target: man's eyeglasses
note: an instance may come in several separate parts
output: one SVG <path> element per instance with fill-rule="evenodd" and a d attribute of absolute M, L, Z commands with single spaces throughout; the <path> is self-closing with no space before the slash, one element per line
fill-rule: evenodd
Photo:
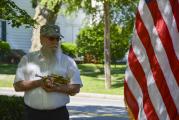
<path fill-rule="evenodd" d="M 48 37 L 50 36 L 46 37 L 49 41 L 54 41 L 55 40 L 60 41 L 61 39 L 61 37 Z"/>

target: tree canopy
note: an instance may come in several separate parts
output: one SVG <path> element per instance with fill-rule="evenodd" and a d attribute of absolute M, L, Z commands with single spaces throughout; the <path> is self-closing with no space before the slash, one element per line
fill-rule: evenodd
<path fill-rule="evenodd" d="M 93 22 L 101 22 L 103 18 L 101 15 L 102 15 L 101 4 L 99 4 L 105 1 L 103 0 L 31 0 L 34 7 L 36 6 L 38 2 L 42 5 L 46 7 L 48 9 L 56 13 L 58 13 L 59 9 L 62 4 L 66 7 L 63 7 L 64 10 L 60 10 L 67 14 L 69 14 L 80 9 L 83 9 L 86 14 L 92 16 L 93 18 Z M 0 3 L 0 11 L 2 14 L 0 15 L 0 19 L 5 20 L 7 20 L 12 23 L 12 26 L 14 26 L 18 27 L 23 24 L 24 24 L 27 26 L 33 26 L 35 22 L 28 13 L 20 8 L 11 0 L 1 0 Z M 128 20 L 129 21 L 133 20 L 134 16 L 134 11 L 135 11 L 138 0 L 113 0 L 109 2 L 110 4 L 110 13 L 111 21 L 116 23 L 124 25 L 128 24 Z"/>
<path fill-rule="evenodd" d="M 33 7 L 37 7 L 36 6 L 38 3 L 50 10 L 54 12 L 58 13 L 58 11 L 62 12 L 66 14 L 70 14 L 81 9 L 88 15 L 93 18 L 93 22 L 100 22 L 104 19 L 103 16 L 103 12 L 102 3 L 106 0 L 32 0 Z M 110 8 L 110 14 L 111 22 L 113 23 L 117 23 L 121 25 L 124 25 L 128 23 L 128 21 L 130 21 L 134 19 L 136 7 L 139 0 L 109 0 Z M 64 9 L 61 9 L 61 5 L 65 6 L 63 7 L 62 8 Z"/>
<path fill-rule="evenodd" d="M 9 0 L 0 0 L 0 19 L 3 20 L 7 20 L 10 24 L 11 22 L 13 27 L 18 27 L 24 24 L 26 27 L 33 26 L 35 24 L 35 20 L 33 20 L 29 14 L 24 10 L 23 10 L 16 5 L 13 1 Z"/>

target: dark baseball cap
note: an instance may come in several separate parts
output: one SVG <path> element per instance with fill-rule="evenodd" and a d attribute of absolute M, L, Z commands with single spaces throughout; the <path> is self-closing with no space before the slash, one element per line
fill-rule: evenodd
<path fill-rule="evenodd" d="M 53 37 L 58 37 L 63 38 L 65 37 L 61 35 L 60 31 L 60 27 L 56 25 L 52 24 L 46 24 L 42 26 L 41 25 L 40 31 L 40 35 L 44 36 Z"/>

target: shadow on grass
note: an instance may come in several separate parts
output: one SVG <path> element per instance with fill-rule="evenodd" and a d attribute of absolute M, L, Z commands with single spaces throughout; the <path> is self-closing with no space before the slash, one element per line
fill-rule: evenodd
<path fill-rule="evenodd" d="M 126 67 L 124 65 L 123 67 L 113 68 L 112 67 L 111 73 L 114 74 L 124 74 L 126 69 Z"/>
<path fill-rule="evenodd" d="M 78 68 L 81 69 L 85 70 L 86 71 L 90 71 L 88 70 L 93 71 L 97 68 L 98 69 L 103 68 L 103 66 L 102 65 L 94 64 L 78 64 Z"/>
<path fill-rule="evenodd" d="M 15 74 L 16 72 L 17 65 L 15 64 L 0 64 L 0 74 Z"/>
<path fill-rule="evenodd" d="M 120 81 L 118 81 L 113 84 L 112 83 L 112 88 L 119 88 L 124 86 L 124 81 L 122 80 Z"/>
<path fill-rule="evenodd" d="M 80 70 L 81 75 L 93 77 L 97 77 L 101 75 L 104 75 L 104 69 L 102 65 L 89 64 L 85 65 L 87 64 L 79 64 L 78 67 L 79 67 L 81 71 Z M 117 74 L 124 74 L 126 69 L 126 66 L 114 67 L 115 66 L 111 67 L 111 73 L 112 75 Z"/>
<path fill-rule="evenodd" d="M 80 68 L 81 75 L 93 77 L 97 77 L 101 75 L 104 75 L 104 70 L 103 65 L 87 64 L 78 64 L 79 70 Z M 17 67 L 17 65 L 13 64 L 0 64 L 0 74 L 15 74 Z M 111 67 L 111 74 L 124 74 L 125 72 L 126 67 L 125 66 L 119 67 L 113 67 L 115 66 Z"/>

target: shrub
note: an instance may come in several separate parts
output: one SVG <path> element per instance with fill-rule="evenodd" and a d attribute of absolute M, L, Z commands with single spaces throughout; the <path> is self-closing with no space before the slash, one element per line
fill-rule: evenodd
<path fill-rule="evenodd" d="M 24 106 L 23 98 L 21 97 L 10 96 L 0 95 L 0 120 L 23 120 L 23 116 Z"/>
<path fill-rule="evenodd" d="M 77 48 L 76 44 L 71 43 L 67 42 L 63 42 L 61 45 L 61 47 L 64 53 L 72 57 L 72 58 L 76 57 L 77 53 Z"/>
<path fill-rule="evenodd" d="M 7 56 L 10 51 L 10 46 L 7 42 L 0 40 L 0 60 L 2 60 Z"/>
<path fill-rule="evenodd" d="M 3 53 L 8 54 L 6 53 L 10 52 L 10 46 L 7 42 L 0 40 L 0 52 Z"/>
<path fill-rule="evenodd" d="M 92 61 L 99 61 L 103 60 L 103 49 L 104 51 L 103 43 L 104 39 L 103 41 L 103 29 L 99 27 L 95 26 L 91 27 L 86 27 L 80 30 L 79 34 L 76 41 L 78 49 L 78 53 L 80 56 L 84 56 L 84 62 L 89 63 L 95 63 Z"/>
<path fill-rule="evenodd" d="M 84 57 L 85 62 L 98 63 L 103 63 L 104 57 L 104 25 L 100 23 L 96 25 L 94 25 L 91 27 L 86 27 L 82 29 L 81 29 L 76 41 L 78 49 L 78 53 Z M 130 33 L 124 32 L 123 28 L 116 24 L 111 24 L 110 29 L 110 44 L 111 58 L 112 62 L 118 60 L 122 59 L 125 55 L 126 51 L 127 52 L 129 44 L 129 39 Z"/>

